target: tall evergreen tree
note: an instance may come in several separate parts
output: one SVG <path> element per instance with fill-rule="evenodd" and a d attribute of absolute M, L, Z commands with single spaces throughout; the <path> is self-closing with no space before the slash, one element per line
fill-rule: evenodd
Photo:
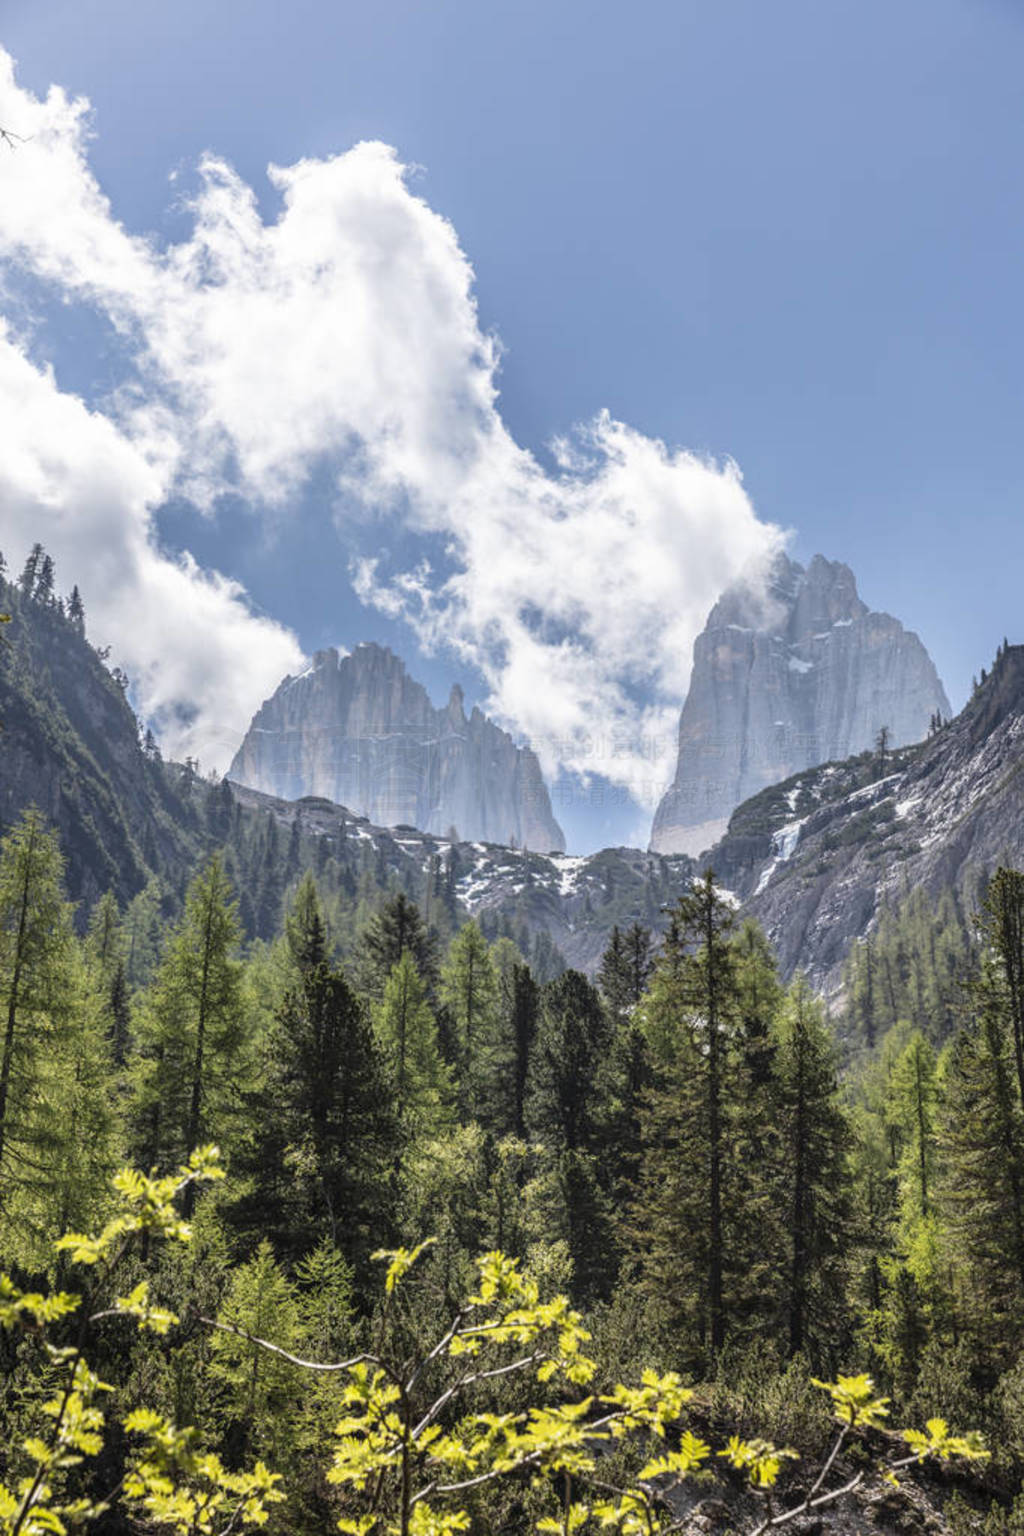
<path fill-rule="evenodd" d="M 611 1038 L 611 1025 L 596 988 L 580 973 L 571 969 L 542 988 L 540 1013 L 531 1061 L 526 1116 L 528 1128 L 557 1151 L 594 1151 L 599 1142 L 602 1109 L 601 1076 Z"/>
<path fill-rule="evenodd" d="M 897 1129 L 900 1146 L 898 1166 L 903 1209 L 919 1218 L 928 1218 L 935 1206 L 937 1168 L 938 1104 L 937 1063 L 934 1050 L 920 1031 L 915 1031 L 895 1062 L 889 1084 L 887 1120 Z"/>
<path fill-rule="evenodd" d="M 403 953 L 408 952 L 431 994 L 437 983 L 436 945 L 433 936 L 427 929 L 417 906 L 402 891 L 385 903 L 374 915 L 362 935 L 361 949 L 366 988 L 374 997 L 379 998 L 388 979 Z"/>
<path fill-rule="evenodd" d="M 947 1167 L 943 1199 L 954 1248 L 969 1277 L 973 1303 L 969 1321 L 973 1330 L 1004 1344 L 1015 1336 L 1024 1305 L 1024 1121 L 1018 1100 L 1014 1051 L 1010 1030 L 1000 1012 L 1001 988 L 989 965 L 975 992 L 974 1016 L 954 1040 L 944 1076 L 942 1139 Z"/>
<path fill-rule="evenodd" d="M 73 944 L 69 907 L 62 890 L 63 865 L 55 833 L 48 831 L 38 810 L 29 809 L 0 845 L 0 1067 L 0 1211 L 7 1191 L 30 1156 L 32 1107 L 42 1061 L 52 1048 L 58 1015 L 65 1009 Z"/>
<path fill-rule="evenodd" d="M 243 1089 L 253 1069 L 242 985 L 242 967 L 234 955 L 239 936 L 235 905 L 220 858 L 214 858 L 189 886 L 183 917 L 169 939 L 153 986 L 139 1014 L 141 1054 L 137 1075 L 137 1122 L 141 1148 L 148 1164 L 163 1165 L 185 1158 L 200 1144 L 211 1139 L 222 1143 L 237 1123 Z"/>
<path fill-rule="evenodd" d="M 437 1027 L 424 984 L 411 952 L 402 952 L 388 979 L 382 999 L 374 1008 L 375 1031 L 385 1051 L 394 1081 L 398 1111 L 412 1133 L 433 1134 L 450 1120 L 452 1092 L 450 1077 L 439 1046 Z"/>
<path fill-rule="evenodd" d="M 32 598 L 34 594 L 40 566 L 44 555 L 43 546 L 37 541 L 32 546 L 19 579 L 19 586 L 23 595 L 28 598 Z"/>
<path fill-rule="evenodd" d="M 990 952 L 992 973 L 989 978 L 989 987 L 998 985 L 1002 994 L 1001 1005 L 1009 1026 L 1013 1046 L 1019 1102 L 1024 1110 L 1024 873 L 1001 866 L 988 886 L 980 916 L 981 935 Z"/>
<path fill-rule="evenodd" d="M 643 1126 L 644 1157 L 630 1223 L 631 1264 L 652 1325 L 671 1337 L 682 1361 L 706 1363 L 722 1352 L 731 1319 L 739 1319 L 749 1294 L 749 1248 L 743 1245 L 738 1195 L 744 1175 L 742 1119 L 749 1111 L 751 1086 L 744 1070 L 740 1000 L 732 942 L 733 911 L 720 895 L 710 869 L 675 906 L 642 1013 L 655 1079 Z"/>
<path fill-rule="evenodd" d="M 653 936 L 650 929 L 639 923 L 635 923 L 624 933 L 615 925 L 603 956 L 598 976 L 598 983 L 602 994 L 617 1021 L 622 1021 L 638 1004 L 646 991 L 653 964 L 652 954 Z"/>
<path fill-rule="evenodd" d="M 485 1108 L 495 1100 L 495 1086 L 502 1064 L 499 1060 L 499 994 L 498 979 L 488 945 L 475 922 L 469 921 L 458 933 L 451 943 L 441 974 L 440 996 L 451 1020 L 454 1034 L 461 1111 L 464 1119 L 472 1118 L 478 1108 Z"/>
<path fill-rule="evenodd" d="M 851 1143 L 850 1129 L 840 1106 L 833 1047 L 818 1002 L 801 976 L 792 985 L 776 1029 L 776 1054 L 773 1063 L 773 1100 L 778 1141 L 778 1204 L 785 1217 L 786 1250 L 782 1290 L 790 1354 L 810 1349 L 815 1355 L 841 1337 L 846 1285 L 845 1266 L 852 1239 L 848 1154 Z"/>
<path fill-rule="evenodd" d="M 78 586 L 73 585 L 68 603 L 67 616 L 72 626 L 78 634 L 85 635 L 85 614 L 84 607 Z"/>
<path fill-rule="evenodd" d="M 308 1241 L 308 1233 L 323 1233 L 361 1266 L 379 1240 L 379 1233 L 390 1230 L 389 1197 L 391 1172 L 399 1145 L 398 1124 L 384 1057 L 375 1037 L 365 1005 L 355 994 L 342 971 L 321 960 L 301 966 L 299 980 L 285 995 L 268 1036 L 266 1081 L 255 1101 L 260 1110 L 256 1142 L 256 1225 L 266 1222 L 293 1250 Z"/>
<path fill-rule="evenodd" d="M 302 975 L 308 974 L 327 960 L 327 929 L 317 885 L 312 875 L 308 872 L 299 884 L 285 920 L 285 938 L 291 959 Z"/>

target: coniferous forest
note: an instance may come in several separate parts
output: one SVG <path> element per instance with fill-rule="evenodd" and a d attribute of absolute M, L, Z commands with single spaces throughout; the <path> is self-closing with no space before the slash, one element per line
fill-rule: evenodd
<path fill-rule="evenodd" d="M 879 1529 L 978 1531 L 997 1536 L 1024 1528 L 1024 874 L 1002 867 L 986 881 L 975 913 L 916 894 L 884 914 L 848 959 L 843 1006 L 831 1015 L 798 971 L 785 982 L 764 932 L 737 914 L 709 868 L 669 907 L 662 927 L 615 926 L 596 976 L 585 976 L 524 930 L 485 934 L 460 905 L 441 863 L 412 891 L 381 867 L 237 807 L 227 786 L 169 763 L 143 735 L 139 753 L 153 798 L 148 849 L 124 826 L 125 856 L 106 890 L 69 901 L 67 852 L 43 807 L 19 814 L 0 844 L 0 1531 L 30 1535 L 92 1524 L 103 1531 L 435 1533 L 815 1529 L 842 1518 L 844 1488 Z M 13 621 L 85 646 L 80 596 L 57 600 L 41 551 L 4 597 Z"/>

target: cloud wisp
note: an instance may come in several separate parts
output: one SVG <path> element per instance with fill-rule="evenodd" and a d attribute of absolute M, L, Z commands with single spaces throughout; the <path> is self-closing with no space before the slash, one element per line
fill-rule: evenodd
<path fill-rule="evenodd" d="M 754 580 L 783 541 L 778 529 L 758 519 L 736 468 L 671 448 L 603 414 L 555 446 L 550 468 L 512 440 L 498 404 L 499 346 L 481 330 L 473 293 L 473 272 L 451 225 L 416 194 L 394 150 L 378 142 L 268 172 L 281 211 L 267 222 L 250 187 L 216 156 L 201 161 L 188 238 L 163 250 L 119 224 L 88 166 L 88 109 L 54 89 L 42 100 L 19 88 L 10 59 L 0 52 L 0 119 L 31 140 L 1 165 L 0 261 L 101 312 L 120 336 L 131 376 L 113 397 L 90 410 L 36 365 L 9 331 L 0 338 L 0 406 L 15 375 L 30 383 L 41 432 L 26 431 L 11 464 L 1 465 L 10 503 L 42 518 L 54 550 L 90 581 L 109 565 L 119 577 L 92 594 L 92 613 L 138 680 L 142 705 L 181 727 L 216 762 L 218 737 L 245 728 L 243 716 L 299 658 L 294 636 L 250 612 L 238 586 L 158 550 L 153 529 L 154 510 L 172 493 L 210 511 L 228 491 L 281 521 L 326 463 L 340 494 L 323 516 L 359 516 L 362 552 L 350 577 L 361 600 L 407 622 L 422 649 L 447 648 L 483 675 L 491 712 L 537 745 L 546 771 L 600 772 L 644 801 L 653 798 L 649 742 L 672 732 L 688 677 L 693 639 L 722 588 L 743 576 Z M 436 556 L 396 569 L 372 547 L 376 519 L 394 519 Z M 47 416 L 74 424 L 65 466 L 54 475 L 44 453 Z M 154 613 L 153 592 L 175 590 L 179 605 Z M 593 761 L 594 732 L 616 745 L 605 761 Z M 190 629 L 196 644 L 175 644 L 175 628 Z M 81 558 L 85 545 L 95 545 L 95 567 Z"/>

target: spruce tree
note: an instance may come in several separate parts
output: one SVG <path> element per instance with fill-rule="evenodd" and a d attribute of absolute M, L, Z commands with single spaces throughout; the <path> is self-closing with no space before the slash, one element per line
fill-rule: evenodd
<path fill-rule="evenodd" d="M 975 992 L 973 1019 L 963 1027 L 953 1044 L 944 1076 L 942 1143 L 946 1163 L 943 1202 L 955 1253 L 968 1274 L 972 1296 L 971 1328 L 994 1343 L 1015 1339 L 1024 1302 L 1024 1122 L 1018 1101 L 1014 1052 L 1010 1031 L 999 1009 L 1001 989 L 989 966 Z"/>
<path fill-rule="evenodd" d="M 363 933 L 360 946 L 362 966 L 367 990 L 377 999 L 381 996 L 388 978 L 404 952 L 409 952 L 429 992 L 433 993 L 437 980 L 436 945 L 433 936 L 426 927 L 418 907 L 402 891 L 391 898 L 376 912 Z"/>
<path fill-rule="evenodd" d="M 32 546 L 19 579 L 19 586 L 22 593 L 25 597 L 31 599 L 34 594 L 40 565 L 44 555 L 44 550 L 40 543 L 36 542 Z"/>
<path fill-rule="evenodd" d="M 1001 1006 L 1009 1026 L 1013 1046 L 1019 1102 L 1024 1110 L 1024 874 L 1001 866 L 990 882 L 983 904 L 979 923 L 982 939 L 989 949 L 992 965 L 989 987 L 998 986 L 1002 994 Z"/>
<path fill-rule="evenodd" d="M 617 1021 L 622 1021 L 640 1001 L 648 985 L 653 964 L 652 955 L 653 936 L 650 929 L 636 922 L 624 933 L 615 925 L 598 971 L 598 982 L 602 995 Z"/>
<path fill-rule="evenodd" d="M 593 1151 L 599 1144 L 602 1114 L 601 1077 L 611 1039 L 611 1025 L 596 988 L 580 973 L 571 969 L 542 989 L 540 1014 L 530 1064 L 526 1119 L 529 1129 L 556 1151 Z"/>
<path fill-rule="evenodd" d="M 525 1108 L 530 1064 L 540 1010 L 540 990 L 528 965 L 524 963 L 513 966 L 506 1005 L 507 1025 L 512 1044 L 511 1099 L 511 1129 L 518 1138 L 525 1134 Z"/>
<path fill-rule="evenodd" d="M 362 1265 L 383 1231 L 390 1231 L 389 1196 L 391 1172 L 399 1146 L 398 1122 L 385 1060 L 364 1006 L 341 971 L 322 959 L 302 967 L 299 978 L 280 1004 L 268 1037 L 266 1080 L 255 1101 L 260 1121 L 255 1141 L 256 1173 L 255 1224 L 265 1220 L 295 1250 L 311 1233 L 324 1234 L 354 1261 Z"/>
<path fill-rule="evenodd" d="M 67 616 L 72 626 L 78 634 L 85 635 L 85 614 L 84 607 L 78 586 L 74 584 L 68 601 Z"/>
<path fill-rule="evenodd" d="M 742 1122 L 749 1112 L 751 1092 L 741 1048 L 743 1032 L 732 935 L 734 917 L 708 870 L 675 905 L 642 1012 L 655 1080 L 643 1118 L 643 1156 L 637 1196 L 629 1217 L 631 1267 L 651 1325 L 671 1341 L 680 1361 L 706 1364 L 721 1352 L 731 1325 L 742 1315 L 749 1293 L 750 1248 L 745 1239 L 738 1196 L 744 1177 Z"/>
<path fill-rule="evenodd" d="M 43 555 L 39 567 L 33 595 L 36 600 L 45 606 L 50 607 L 54 605 L 55 566 L 52 558 L 48 553 Z"/>
<path fill-rule="evenodd" d="M 784 1219 L 786 1250 L 781 1286 L 789 1352 L 809 1351 L 817 1357 L 842 1334 L 847 1258 L 852 1236 L 848 1158 L 852 1136 L 839 1102 L 834 1051 L 820 1005 L 799 975 L 791 987 L 776 1028 L 772 1099 L 777 1136 L 778 1164 L 777 1202 Z"/>

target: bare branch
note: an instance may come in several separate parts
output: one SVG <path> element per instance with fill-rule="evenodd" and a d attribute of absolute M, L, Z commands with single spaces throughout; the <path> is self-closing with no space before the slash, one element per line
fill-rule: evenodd
<path fill-rule="evenodd" d="M 363 1353 L 344 1361 L 327 1363 L 315 1362 L 303 1359 L 239 1327 L 201 1316 L 200 1322 L 214 1329 L 236 1336 L 301 1368 L 315 1372 L 332 1373 L 344 1371 L 362 1363 L 372 1364 L 383 1370 L 389 1370 L 384 1362 L 374 1355 Z"/>

